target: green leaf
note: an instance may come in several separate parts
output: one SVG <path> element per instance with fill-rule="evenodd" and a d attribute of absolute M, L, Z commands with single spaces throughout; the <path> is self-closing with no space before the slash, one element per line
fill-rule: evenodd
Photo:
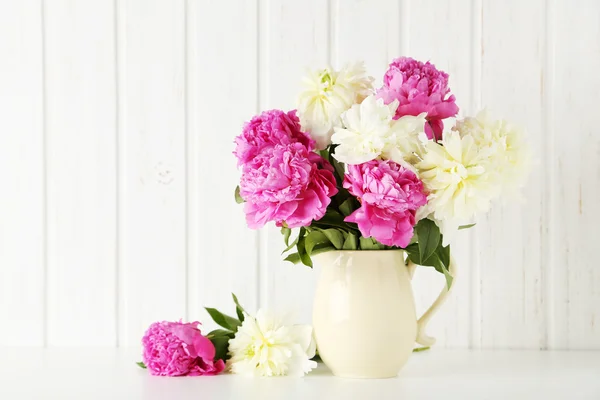
<path fill-rule="evenodd" d="M 145 366 L 144 362 L 140 361 L 141 362 L 136 362 L 136 366 L 137 364 L 140 368 L 147 369 L 146 364 Z"/>
<path fill-rule="evenodd" d="M 409 260 L 418 265 L 421 265 L 421 261 L 417 242 L 413 244 L 411 244 L 405 248 L 406 253 L 407 252 Z"/>
<path fill-rule="evenodd" d="M 220 326 L 231 331 L 236 332 L 241 323 L 239 320 L 224 314 L 214 308 L 204 307 L 214 321 L 216 323 Z"/>
<path fill-rule="evenodd" d="M 232 339 L 235 335 L 235 333 L 229 330 L 221 329 L 217 329 L 210 332 L 205 336 L 210 339 L 214 337 L 222 336 L 226 336 Z"/>
<path fill-rule="evenodd" d="M 445 266 L 449 267 L 450 263 L 450 245 L 443 247 L 441 243 L 443 242 L 440 242 L 440 244 L 436 250 L 436 254 L 437 254 L 440 260 Z"/>
<path fill-rule="evenodd" d="M 419 254 L 421 260 L 427 260 L 435 251 L 440 241 L 440 233 L 439 229 L 435 223 L 428 219 L 421 219 L 415 228 L 418 239 Z"/>
<path fill-rule="evenodd" d="M 359 238 L 360 248 L 363 250 L 381 250 L 385 249 L 385 245 L 382 244 L 378 242 L 378 241 L 371 237 L 361 237 Z"/>
<path fill-rule="evenodd" d="M 344 164 L 339 162 L 333 155 L 335 152 L 335 148 L 338 146 L 333 144 L 329 146 L 328 157 L 325 157 L 330 163 L 334 168 L 334 176 L 336 179 L 337 186 L 341 188 L 345 173 L 345 168 Z M 339 194 L 347 195 L 341 189 Z"/>
<path fill-rule="evenodd" d="M 303 264 L 312 268 L 313 264 L 309 254 L 307 253 L 306 248 L 306 237 L 302 236 L 303 237 L 299 237 L 299 239 L 296 248 L 297 246 L 297 251 L 300 258 L 300 260 Z"/>
<path fill-rule="evenodd" d="M 359 206 L 358 202 L 355 198 L 351 197 L 348 197 L 339 207 L 340 212 L 345 216 L 348 216 L 354 212 Z"/>
<path fill-rule="evenodd" d="M 347 222 L 344 222 L 344 216 L 338 212 L 329 208 L 321 219 L 315 221 L 310 225 L 323 229 L 332 228 L 340 228 L 346 231 L 351 230 L 357 233 L 359 232 L 356 224 Z"/>
<path fill-rule="evenodd" d="M 336 249 L 333 245 L 332 247 L 330 243 L 322 243 L 324 244 L 319 244 L 314 247 L 311 255 L 317 255 L 324 252 L 337 250 Z M 300 257 L 298 253 L 290 253 L 284 260 L 284 261 L 288 261 L 297 264 L 301 261 Z"/>
<path fill-rule="evenodd" d="M 301 261 L 300 257 L 298 253 L 290 253 L 284 260 L 284 261 L 288 261 L 294 263 L 292 264 L 296 264 L 300 262 Z"/>
<path fill-rule="evenodd" d="M 284 238 L 284 242 L 286 246 L 289 246 L 289 240 L 291 233 L 292 230 L 290 228 L 286 227 L 282 227 L 281 230 L 281 232 Z"/>
<path fill-rule="evenodd" d="M 439 247 L 442 249 L 438 251 L 431 257 L 436 256 L 436 258 L 434 261 L 434 267 L 438 272 L 443 273 L 446 280 L 447 287 L 449 291 L 453 281 L 453 278 L 448 269 L 449 267 L 449 246 L 446 247 L 448 251 L 447 256 L 448 261 L 445 264 L 443 258 L 446 258 L 445 252 L 444 248 Z M 442 256 L 438 256 L 439 253 Z"/>
<path fill-rule="evenodd" d="M 337 249 L 342 249 L 343 245 L 345 239 L 343 234 L 339 230 L 331 228 L 330 229 L 326 229 L 322 230 L 323 233 L 331 243 Z"/>
<path fill-rule="evenodd" d="M 313 250 L 311 255 L 316 255 L 329 251 L 333 251 L 337 249 L 330 244 L 332 243 L 324 243 L 322 244 L 316 245 Z"/>
<path fill-rule="evenodd" d="M 351 214 L 353 210 L 352 207 L 352 198 L 347 198 L 341 205 L 340 203 L 339 209 L 341 213 L 345 216 L 347 216 Z"/>
<path fill-rule="evenodd" d="M 362 235 L 359 239 L 360 248 L 363 250 L 373 250 L 373 242 L 370 237 L 362 237 Z"/>
<path fill-rule="evenodd" d="M 282 254 L 288 251 L 297 245 L 299 238 L 304 236 L 306 231 L 306 229 L 305 227 L 301 227 L 299 230 L 299 234 L 298 235 L 293 242 L 288 245 L 282 252 Z"/>
<path fill-rule="evenodd" d="M 332 206 L 331 208 L 335 210 L 335 209 L 339 209 L 339 206 L 344 203 L 347 199 L 351 197 L 351 196 L 347 189 L 343 188 L 342 185 L 343 183 L 341 179 L 339 183 L 337 183 L 338 192 L 337 194 L 333 196 Z"/>
<path fill-rule="evenodd" d="M 425 266 L 431 266 L 435 267 L 438 262 L 439 264 L 439 259 L 438 254 L 434 253 L 427 258 L 426 260 L 422 260 L 421 258 L 418 244 L 414 244 L 410 245 L 405 249 L 408 255 L 408 258 L 414 263 L 418 265 Z"/>
<path fill-rule="evenodd" d="M 231 338 L 227 336 L 216 336 L 209 339 L 213 344 L 215 348 L 215 360 L 221 359 L 225 361 L 229 358 L 228 352 L 229 342 Z"/>
<path fill-rule="evenodd" d="M 405 250 L 407 251 L 408 257 L 413 263 L 423 266 L 431 266 L 444 275 L 449 290 L 452 283 L 453 278 L 449 272 L 448 269 L 450 261 L 450 246 L 443 247 L 441 243 L 433 254 L 425 260 L 421 260 L 418 245 L 416 244 L 409 245 Z"/>
<path fill-rule="evenodd" d="M 240 321 L 240 322 L 244 322 L 245 317 L 244 316 L 244 312 L 240 309 L 237 306 L 235 309 L 235 313 Z"/>
<path fill-rule="evenodd" d="M 316 245 L 325 243 L 330 244 L 330 242 L 326 235 L 321 231 L 316 230 L 311 232 L 306 236 L 305 241 L 305 247 L 306 251 L 309 256 L 312 254 L 313 249 Z"/>
<path fill-rule="evenodd" d="M 476 223 L 471 223 L 473 224 L 462 225 L 458 227 L 458 230 L 461 230 L 470 228 L 476 225 Z"/>
<path fill-rule="evenodd" d="M 240 322 L 244 322 L 244 318 L 245 319 L 243 311 L 236 307 L 235 309 L 235 313 L 240 321 Z"/>
<path fill-rule="evenodd" d="M 281 254 L 282 254 L 290 250 L 295 246 L 296 246 L 300 237 L 303 236 L 307 228 L 301 227 L 299 231 L 299 233 L 295 240 L 291 243 L 283 250 Z"/>
<path fill-rule="evenodd" d="M 236 313 L 240 322 L 244 322 L 245 317 L 244 315 L 245 311 L 243 307 L 240 304 L 237 297 L 234 293 L 232 293 L 232 297 L 234 302 L 236 306 Z"/>
<path fill-rule="evenodd" d="M 235 199 L 236 203 L 241 204 L 245 202 L 245 200 L 241 197 L 240 192 L 240 187 L 238 186 L 236 186 L 235 193 Z"/>
<path fill-rule="evenodd" d="M 445 264 L 440 260 L 439 265 L 439 270 L 437 265 L 436 267 L 435 265 L 436 270 L 443 273 L 446 280 L 446 282 L 448 290 L 449 290 L 451 286 L 453 281 L 453 277 L 452 276 L 449 272 Z"/>
<path fill-rule="evenodd" d="M 333 157 L 331 157 L 331 164 L 333 165 L 334 169 L 337 174 L 337 175 L 341 178 L 342 182 L 345 174 L 345 169 L 344 164 L 340 162 L 336 159 Z"/>
<path fill-rule="evenodd" d="M 344 250 L 357 250 L 357 237 L 356 235 L 352 233 L 348 233 L 348 236 L 347 236 L 342 248 Z"/>

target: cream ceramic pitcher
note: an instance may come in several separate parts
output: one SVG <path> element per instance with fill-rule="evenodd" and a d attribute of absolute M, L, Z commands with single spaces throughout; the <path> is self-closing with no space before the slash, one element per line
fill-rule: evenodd
<path fill-rule="evenodd" d="M 426 335 L 425 330 L 427 323 L 445 300 L 449 292 L 446 284 L 432 306 L 417 320 L 410 280 L 414 272 L 415 264 L 405 265 L 403 250 L 359 251 L 329 251 L 312 257 L 321 269 L 313 306 L 313 327 L 320 357 L 336 376 L 355 378 L 380 378 L 395 377 L 408 359 L 416 342 L 424 346 L 431 346 L 436 340 Z M 455 275 L 455 262 L 451 259 L 450 274 Z"/>

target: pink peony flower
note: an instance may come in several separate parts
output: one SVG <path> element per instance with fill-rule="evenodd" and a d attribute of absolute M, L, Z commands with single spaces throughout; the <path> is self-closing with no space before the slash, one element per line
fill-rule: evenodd
<path fill-rule="evenodd" d="M 396 113 L 395 119 L 405 115 L 416 116 L 426 111 L 428 122 L 425 127 L 425 131 L 430 140 L 434 137 L 438 140 L 442 138 L 443 124 L 441 120 L 454 116 L 459 112 L 456 104 L 454 95 L 447 96 L 450 92 L 448 85 L 448 74 L 435 68 L 430 62 L 423 63 L 408 57 L 401 57 L 393 60 L 384 76 L 384 86 L 377 91 L 378 98 L 382 98 L 387 105 L 396 100 L 400 101 Z"/>
<path fill-rule="evenodd" d="M 163 321 L 151 324 L 142 339 L 143 349 L 143 361 L 152 375 L 164 376 L 203 375 L 216 375 L 226 368 L 223 360 L 214 360 L 215 354 L 215 347 L 209 339 L 203 336 L 198 328 L 199 322 L 188 323 Z"/>
<path fill-rule="evenodd" d="M 278 226 L 282 226 L 284 222 L 291 228 L 310 225 L 311 221 L 322 218 L 330 201 L 330 197 L 337 193 L 336 183 L 333 173 L 333 167 L 324 159 L 315 153 L 310 151 L 302 143 L 292 143 L 284 145 L 277 145 L 268 151 L 263 151 L 252 160 L 244 165 L 240 186 L 240 195 L 246 202 L 244 210 L 246 215 L 248 226 L 255 229 L 262 227 L 269 221 L 275 221 Z"/>
<path fill-rule="evenodd" d="M 270 149 L 279 144 L 284 145 L 298 142 L 304 145 L 309 150 L 313 150 L 315 146 L 314 140 L 306 133 L 301 131 L 300 123 L 295 110 L 290 111 L 286 113 L 280 110 L 272 110 L 263 112 L 259 115 L 254 117 L 248 122 L 244 126 L 242 134 L 235 138 L 236 148 L 234 153 L 238 159 L 238 166 L 246 163 L 250 161 L 265 149 Z"/>
<path fill-rule="evenodd" d="M 415 173 L 392 161 L 373 160 L 359 165 L 349 165 L 343 184 L 344 188 L 348 189 L 350 193 L 358 198 L 361 203 L 361 207 L 346 218 L 345 221 L 357 223 L 362 235 L 366 237 L 373 237 L 381 243 L 390 246 L 406 247 L 412 238 L 416 210 L 428 201 L 421 182 Z"/>
<path fill-rule="evenodd" d="M 395 213 L 388 210 L 365 204 L 344 220 L 357 223 L 363 236 L 374 238 L 384 245 L 393 246 L 405 247 L 409 244 L 413 234 L 413 228 L 415 224 L 415 219 L 414 212 Z"/>

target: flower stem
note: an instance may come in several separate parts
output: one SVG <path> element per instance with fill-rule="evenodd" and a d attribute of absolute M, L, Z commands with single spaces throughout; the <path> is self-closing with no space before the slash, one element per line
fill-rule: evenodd
<path fill-rule="evenodd" d="M 423 347 L 415 348 L 414 347 L 413 352 L 420 352 L 425 351 L 430 349 L 430 346 L 425 346 L 427 347 Z"/>

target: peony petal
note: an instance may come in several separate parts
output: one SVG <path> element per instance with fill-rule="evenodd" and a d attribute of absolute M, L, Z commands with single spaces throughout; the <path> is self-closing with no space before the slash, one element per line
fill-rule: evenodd
<path fill-rule="evenodd" d="M 181 323 L 173 325 L 170 327 L 172 333 L 180 339 L 180 340 L 188 345 L 192 345 L 196 337 L 201 335 L 200 330 L 196 327 L 201 323 L 197 322 L 193 322 L 191 323 Z"/>
<path fill-rule="evenodd" d="M 203 360 L 212 362 L 215 356 L 215 348 L 212 342 L 207 338 L 201 335 L 195 336 L 194 343 L 193 343 L 197 356 L 203 359 Z"/>
<path fill-rule="evenodd" d="M 444 126 L 442 121 L 440 120 L 430 120 L 425 123 L 425 132 L 429 140 L 430 139 L 440 140 L 442 139 L 443 127 Z"/>

